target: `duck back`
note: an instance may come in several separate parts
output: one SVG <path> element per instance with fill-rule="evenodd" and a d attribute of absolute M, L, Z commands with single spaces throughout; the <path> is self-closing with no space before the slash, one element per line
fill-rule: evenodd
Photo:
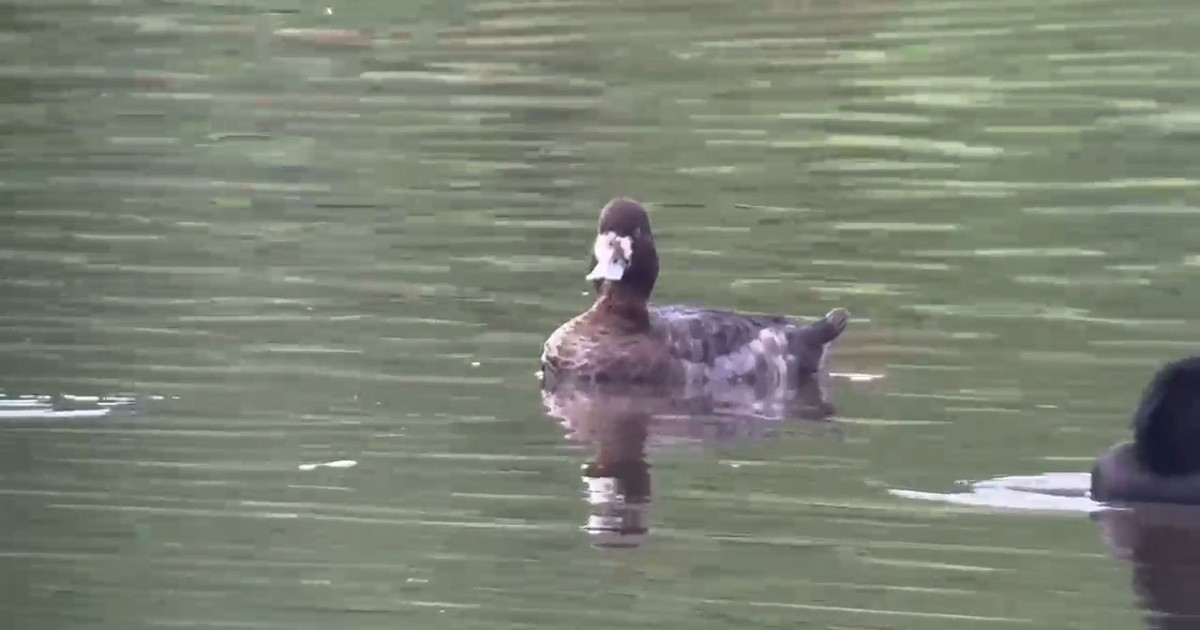
<path fill-rule="evenodd" d="M 842 309 L 835 309 L 820 320 L 806 324 L 781 316 L 742 313 L 725 310 L 672 305 L 650 307 L 651 334 L 661 340 L 676 361 L 680 362 L 689 382 L 742 383 L 771 386 L 789 386 L 822 368 L 828 345 L 840 335 L 848 323 L 848 314 Z"/>

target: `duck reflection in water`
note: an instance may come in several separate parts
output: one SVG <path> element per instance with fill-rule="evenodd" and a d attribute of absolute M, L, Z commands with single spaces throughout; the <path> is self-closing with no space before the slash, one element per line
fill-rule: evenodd
<path fill-rule="evenodd" d="M 595 547 L 638 547 L 648 535 L 651 500 L 651 467 L 647 460 L 647 449 L 677 445 L 706 446 L 773 437 L 784 420 L 829 421 L 835 410 L 825 397 L 829 374 L 822 372 L 807 377 L 799 387 L 769 396 L 757 395 L 751 388 L 725 388 L 700 394 L 644 385 L 585 382 L 562 383 L 541 393 L 546 412 L 565 428 L 569 440 L 591 444 L 593 455 L 582 467 L 582 478 L 590 511 L 585 529 Z M 834 423 L 822 422 L 821 427 L 836 428 Z"/>
<path fill-rule="evenodd" d="M 1093 517 L 1100 526 L 1101 533 L 1113 556 L 1131 564 L 1134 593 L 1146 611 L 1145 626 L 1152 630 L 1200 630 L 1200 507 L 1162 504 L 1140 504 L 1094 512 Z"/>

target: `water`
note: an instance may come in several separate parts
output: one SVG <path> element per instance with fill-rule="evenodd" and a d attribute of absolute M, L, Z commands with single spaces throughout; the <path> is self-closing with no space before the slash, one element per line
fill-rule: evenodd
<path fill-rule="evenodd" d="M 1190 0 L 1009 2 L 912 0 L 704 2 L 270 2 L 10 0 L 0 4 L 0 296 L 0 606 L 9 628 L 546 628 L 550 627 L 1129 628 L 1144 623 L 1134 576 L 1109 531 L 1137 530 L 1139 519 L 1098 524 L 1085 508 L 1012 510 L 1006 501 L 926 501 L 970 489 L 958 483 L 1087 471 L 1095 453 L 1126 436 L 1125 417 L 1156 364 L 1190 351 L 1196 340 L 1198 236 L 1196 12 Z M 650 204 L 663 266 L 658 299 L 811 316 L 842 304 L 856 317 L 830 361 L 835 422 L 668 423 L 648 427 L 649 528 L 637 549 L 593 548 L 580 467 L 597 457 L 597 445 L 547 416 L 533 378 L 541 339 L 588 303 L 584 256 L 599 205 L 621 193 Z M 1168 538 L 1187 550 L 1187 529 Z"/>

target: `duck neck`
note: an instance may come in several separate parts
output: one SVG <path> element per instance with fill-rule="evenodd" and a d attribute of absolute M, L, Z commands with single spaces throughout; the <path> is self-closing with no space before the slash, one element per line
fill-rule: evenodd
<path fill-rule="evenodd" d="M 630 287 L 605 281 L 599 288 L 599 297 L 591 310 L 598 313 L 603 313 L 607 319 L 620 323 L 622 327 L 635 331 L 640 331 L 648 329 L 650 325 L 646 297 L 639 291 Z"/>

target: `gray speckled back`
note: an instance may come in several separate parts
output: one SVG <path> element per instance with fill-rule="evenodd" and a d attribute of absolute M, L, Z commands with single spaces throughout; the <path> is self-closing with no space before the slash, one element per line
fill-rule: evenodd
<path fill-rule="evenodd" d="M 845 310 L 836 309 L 822 319 L 810 324 L 803 324 L 782 316 L 737 313 L 732 311 L 670 305 L 650 307 L 651 330 L 670 350 L 674 358 L 684 364 L 688 382 L 710 381 L 751 383 L 759 387 L 776 387 L 793 384 L 802 376 L 817 371 L 822 366 L 828 344 L 838 337 L 849 321 Z"/>

